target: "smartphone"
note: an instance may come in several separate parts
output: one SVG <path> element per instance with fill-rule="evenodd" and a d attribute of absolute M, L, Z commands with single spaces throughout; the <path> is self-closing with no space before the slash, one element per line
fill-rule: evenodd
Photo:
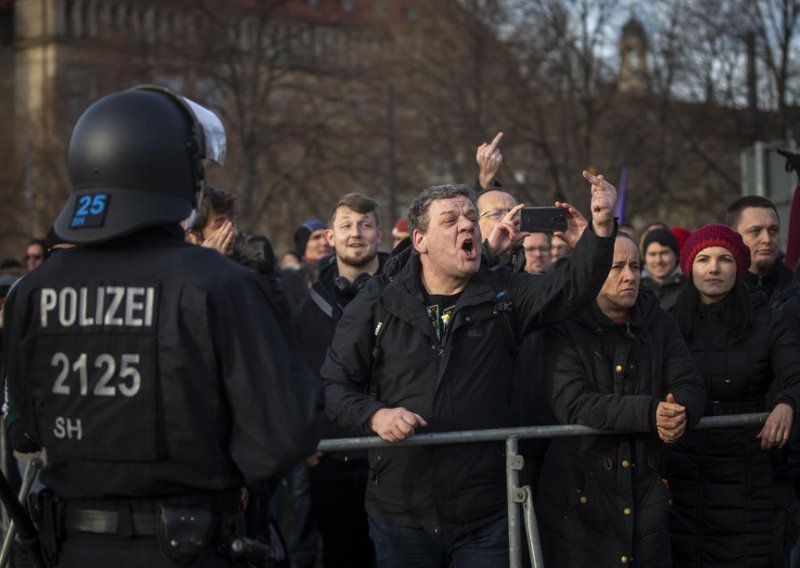
<path fill-rule="evenodd" d="M 558 231 L 565 232 L 567 229 L 567 214 L 565 210 L 557 207 L 527 207 L 522 209 L 521 214 L 521 224 L 520 229 L 524 232 L 541 232 L 550 233 Z"/>

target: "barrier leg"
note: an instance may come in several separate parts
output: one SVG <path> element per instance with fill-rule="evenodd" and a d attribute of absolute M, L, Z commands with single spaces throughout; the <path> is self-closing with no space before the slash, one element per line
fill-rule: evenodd
<path fill-rule="evenodd" d="M 523 502 L 524 519 L 527 539 L 527 543 L 533 568 L 543 568 L 544 565 L 536 517 L 532 501 L 532 492 L 530 486 L 525 486 L 521 488 L 525 493 L 525 499 Z"/>
<path fill-rule="evenodd" d="M 519 504 L 523 501 L 519 498 L 524 498 L 524 494 L 519 487 L 519 472 L 525 463 L 522 456 L 518 454 L 518 438 L 509 436 L 506 440 L 506 464 L 507 486 L 508 514 L 509 546 L 509 560 L 511 568 L 522 568 L 522 563 L 520 539 L 520 509 Z"/>

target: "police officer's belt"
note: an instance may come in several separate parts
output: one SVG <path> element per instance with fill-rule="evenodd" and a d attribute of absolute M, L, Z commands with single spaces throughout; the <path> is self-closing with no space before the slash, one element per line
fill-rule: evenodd
<path fill-rule="evenodd" d="M 157 518 L 154 513 L 124 512 L 92 509 L 79 509 L 67 508 L 65 512 L 64 526 L 67 530 L 103 534 L 129 534 L 139 536 L 156 536 Z M 122 518 L 122 525 L 119 523 Z"/>

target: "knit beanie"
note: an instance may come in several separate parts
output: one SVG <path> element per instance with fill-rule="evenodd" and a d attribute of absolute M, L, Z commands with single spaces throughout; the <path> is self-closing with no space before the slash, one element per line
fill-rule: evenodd
<path fill-rule="evenodd" d="M 686 229 L 682 227 L 677 226 L 671 228 L 671 231 L 676 238 L 678 243 L 679 250 L 683 250 L 682 249 L 687 239 L 691 233 Z"/>
<path fill-rule="evenodd" d="M 654 242 L 670 248 L 678 259 L 680 255 L 680 249 L 676 237 L 670 230 L 662 228 L 656 228 L 647 233 L 643 242 L 643 254 L 646 255 L 648 247 Z"/>
<path fill-rule="evenodd" d="M 297 253 L 299 258 L 303 259 L 305 255 L 306 246 L 311 234 L 315 231 L 321 229 L 326 229 L 327 225 L 323 222 L 317 219 L 312 218 L 305 221 L 296 231 L 294 235 L 294 241 Z"/>
<path fill-rule="evenodd" d="M 680 265 L 684 275 L 691 275 L 693 262 L 697 254 L 706 248 L 716 246 L 725 247 L 733 256 L 737 266 L 737 277 L 742 278 L 746 274 L 751 262 L 751 256 L 749 248 L 745 245 L 740 234 L 721 224 L 709 224 L 698 229 L 689 236 L 682 249 L 680 257 Z"/>
<path fill-rule="evenodd" d="M 392 231 L 392 236 L 396 237 L 401 234 L 409 234 L 408 219 L 404 217 L 398 220 L 395 224 Z"/>

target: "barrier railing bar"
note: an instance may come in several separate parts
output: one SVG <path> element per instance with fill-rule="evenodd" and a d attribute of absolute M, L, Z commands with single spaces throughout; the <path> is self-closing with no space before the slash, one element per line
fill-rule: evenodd
<path fill-rule="evenodd" d="M 518 427 L 495 429 L 432 433 L 428 434 L 420 433 L 399 442 L 386 442 L 376 436 L 322 440 L 318 447 L 318 451 L 337 451 L 392 446 L 440 445 L 489 441 L 503 441 L 512 437 L 520 439 L 561 437 L 583 435 L 603 435 L 629 433 L 625 432 L 602 430 L 580 425 L 551 425 L 547 426 Z M 693 429 L 754 426 L 765 423 L 768 413 L 753 413 L 749 414 L 703 417 Z"/>

